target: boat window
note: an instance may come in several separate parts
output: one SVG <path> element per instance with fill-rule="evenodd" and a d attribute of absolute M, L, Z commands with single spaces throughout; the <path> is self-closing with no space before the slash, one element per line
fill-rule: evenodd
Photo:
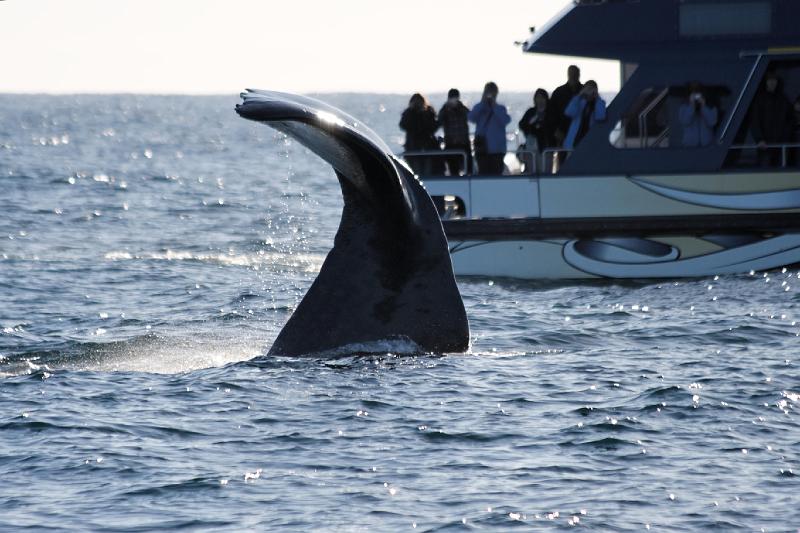
<path fill-rule="evenodd" d="M 686 3 L 680 4 L 679 29 L 680 37 L 695 38 L 732 36 L 753 35 L 768 35 L 772 29 L 772 3 L 768 1 L 745 1 L 707 2 Z"/>
<path fill-rule="evenodd" d="M 669 125 L 668 116 L 669 88 L 665 87 L 647 88 L 636 98 L 628 110 L 623 114 L 621 119 L 611 133 L 610 142 L 615 148 L 652 148 L 669 146 Z"/>
<path fill-rule="evenodd" d="M 800 164 L 800 59 L 770 60 L 762 78 L 752 81 L 759 86 L 752 99 L 731 146 L 725 164 L 726 168 L 755 169 L 764 170 L 793 168 L 795 171 Z M 774 79 L 772 92 L 767 90 L 767 78 Z"/>
<path fill-rule="evenodd" d="M 685 146 L 684 129 L 680 122 L 680 110 L 690 97 L 688 84 L 647 88 L 643 90 L 624 113 L 610 134 L 609 140 L 612 146 L 621 149 L 656 149 L 679 148 Z M 703 94 L 709 106 L 717 109 L 717 125 L 713 130 L 718 127 L 729 108 L 731 91 L 725 86 L 705 86 L 701 84 Z"/>

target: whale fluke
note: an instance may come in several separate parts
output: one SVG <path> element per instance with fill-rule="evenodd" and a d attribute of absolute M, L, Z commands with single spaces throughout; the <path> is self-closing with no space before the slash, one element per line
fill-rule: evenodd
<path fill-rule="evenodd" d="M 235 110 L 244 118 L 264 123 L 292 137 L 333 166 L 340 184 L 344 200 L 343 213 L 334 243 L 316 279 L 270 348 L 270 355 L 299 356 L 331 351 L 344 346 L 395 339 L 410 340 L 425 352 L 464 352 L 469 345 L 469 328 L 465 310 L 454 276 L 447 243 L 438 214 L 430 198 L 418 180 L 374 132 L 347 114 L 322 102 L 306 97 L 278 92 L 247 90 Z"/>

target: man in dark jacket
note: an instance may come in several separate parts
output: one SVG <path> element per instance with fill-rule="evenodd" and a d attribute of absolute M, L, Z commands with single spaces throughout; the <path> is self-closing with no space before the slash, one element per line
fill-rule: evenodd
<path fill-rule="evenodd" d="M 549 105 L 556 121 L 555 140 L 557 146 L 562 147 L 571 123 L 571 119 L 565 115 L 565 110 L 574 97 L 580 93 L 584 86 L 580 81 L 580 69 L 574 65 L 568 67 L 568 82 L 557 88 L 552 94 Z"/>
<path fill-rule="evenodd" d="M 767 145 L 782 144 L 791 142 L 793 114 L 793 108 L 783 91 L 782 82 L 775 72 L 769 72 L 765 78 L 764 85 L 754 101 L 751 114 L 750 127 L 751 133 L 758 146 L 758 158 L 759 166 L 782 167 L 782 150 L 778 148 L 767 148 Z"/>
<path fill-rule="evenodd" d="M 464 169 L 468 174 L 472 174 L 472 156 L 470 147 L 469 128 L 467 119 L 469 110 L 460 100 L 460 92 L 454 88 L 448 92 L 448 100 L 441 108 L 438 115 L 438 121 L 444 131 L 445 149 L 462 151 L 466 157 L 466 170 L 464 166 L 465 159 L 457 155 L 447 156 L 446 160 L 450 176 L 459 176 Z"/>

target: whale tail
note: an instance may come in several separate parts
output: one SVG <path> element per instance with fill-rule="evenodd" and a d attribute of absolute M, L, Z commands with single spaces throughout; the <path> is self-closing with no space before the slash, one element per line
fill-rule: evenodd
<path fill-rule="evenodd" d="M 273 344 L 269 354 L 293 356 L 329 351 L 345 345 L 369 343 L 389 339 L 408 339 L 427 352 L 464 352 L 469 346 L 469 328 L 466 313 L 454 276 L 446 238 L 436 209 L 419 181 L 374 132 L 343 112 L 311 98 L 276 92 L 248 90 L 235 110 L 244 118 L 264 123 L 294 138 L 333 166 L 344 197 L 343 213 L 334 243 L 316 279 Z"/>

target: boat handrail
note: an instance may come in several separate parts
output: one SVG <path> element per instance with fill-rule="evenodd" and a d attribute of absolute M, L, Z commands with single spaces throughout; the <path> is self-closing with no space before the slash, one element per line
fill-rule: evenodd
<path fill-rule="evenodd" d="M 465 169 L 465 175 L 468 167 L 468 155 L 466 151 L 454 149 L 446 149 L 442 150 L 418 150 L 402 152 L 396 155 L 403 158 L 410 157 L 425 157 L 440 158 L 452 156 L 460 156 L 462 160 L 462 168 Z M 520 150 L 518 147 L 515 151 L 506 151 L 506 156 L 511 155 L 515 156 L 528 155 L 533 163 L 532 168 L 518 174 L 512 175 L 534 176 L 539 173 L 539 159 L 538 155 L 535 151 L 527 150 Z M 450 176 L 454 178 L 459 176 Z"/>
<path fill-rule="evenodd" d="M 662 132 L 648 148 L 653 147 L 659 147 L 662 142 L 667 138 L 670 132 L 670 128 L 668 125 Z"/>
<path fill-rule="evenodd" d="M 738 150 L 774 150 L 781 149 L 781 168 L 788 168 L 788 150 L 793 149 L 800 149 L 800 143 L 785 143 L 783 144 L 767 144 L 735 145 L 730 147 L 729 151 Z"/>
<path fill-rule="evenodd" d="M 518 158 L 521 156 L 527 156 L 524 161 L 526 165 L 525 172 L 520 172 L 520 175 L 530 175 L 535 176 L 539 174 L 539 153 L 533 150 L 522 149 L 518 148 L 514 153 Z M 528 162 L 532 162 L 532 168 L 528 169 L 527 164 Z"/>
<path fill-rule="evenodd" d="M 558 174 L 560 167 L 560 161 L 558 154 L 565 153 L 568 157 L 575 149 L 559 148 L 548 148 L 542 151 L 542 159 L 543 163 L 542 167 L 543 173 Z M 548 173 L 546 163 L 549 156 L 551 159 L 551 165 L 550 170 Z"/>
<path fill-rule="evenodd" d="M 742 88 L 732 111 L 728 116 L 725 126 L 722 131 L 718 141 L 723 142 L 731 126 L 734 119 L 737 115 L 740 107 L 744 98 L 745 93 L 749 88 L 757 70 L 765 54 L 762 53 L 757 55 L 756 59 L 745 83 Z"/>
<path fill-rule="evenodd" d="M 639 122 L 640 142 L 640 147 L 645 148 L 649 146 L 646 146 L 648 136 L 647 125 L 647 119 L 649 115 L 653 110 L 656 107 L 662 102 L 669 92 L 669 87 L 665 87 L 639 114 L 638 118 Z"/>
<path fill-rule="evenodd" d="M 405 151 L 398 155 L 404 158 L 409 157 L 445 157 L 460 156 L 462 167 L 466 173 L 467 172 L 468 166 L 468 155 L 465 150 L 453 149 L 446 149 L 442 150 L 419 150 Z"/>

